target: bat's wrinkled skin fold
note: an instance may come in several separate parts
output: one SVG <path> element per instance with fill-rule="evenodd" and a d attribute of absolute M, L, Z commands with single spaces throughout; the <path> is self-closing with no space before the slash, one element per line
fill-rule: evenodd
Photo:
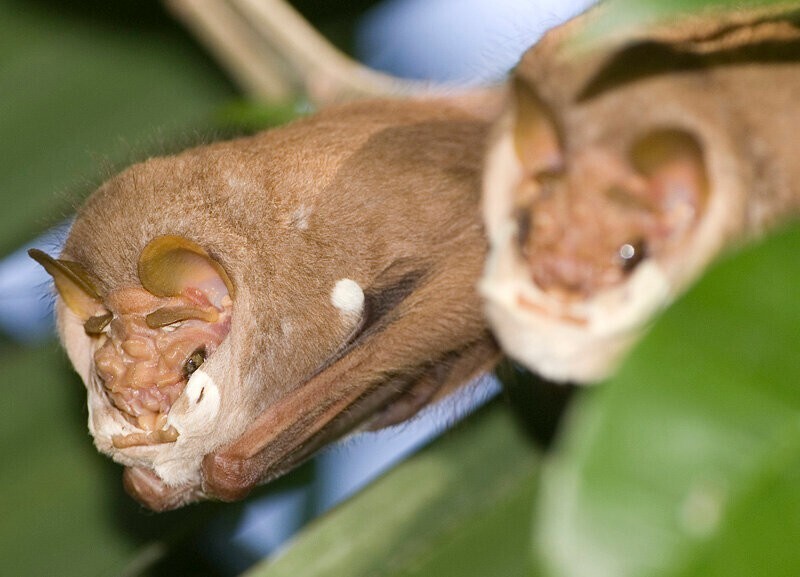
<path fill-rule="evenodd" d="M 635 29 L 619 26 L 614 33 L 597 36 L 606 9 L 603 4 L 548 34 L 524 55 L 513 76 L 511 105 L 492 133 L 485 171 L 483 206 L 491 250 L 481 288 L 488 301 L 487 312 L 504 351 L 550 379 L 592 383 L 607 377 L 654 316 L 685 289 L 722 250 L 757 235 L 796 212 L 800 198 L 800 164 L 794 146 L 800 126 L 800 27 L 796 8 L 777 7 L 696 15 Z"/>
<path fill-rule="evenodd" d="M 132 495 L 151 509 L 166 510 L 203 498 L 239 499 L 257 485 L 286 472 L 326 443 L 356 430 L 396 424 L 494 365 L 500 353 L 485 324 L 476 290 L 487 248 L 479 212 L 480 166 L 489 122 L 445 101 L 376 102 L 340 107 L 252 137 L 200 147 L 171 157 L 151 159 L 128 169 L 96 190 L 79 212 L 62 254 L 56 259 L 31 251 L 56 280 L 59 332 L 72 363 L 88 388 L 89 426 L 98 448 L 126 467 L 123 484 Z"/>
<path fill-rule="evenodd" d="M 170 409 L 183 391 L 189 374 L 198 369 L 208 355 L 212 355 L 229 331 L 231 300 L 219 309 L 210 304 L 201 292 L 195 299 L 185 296 L 160 299 L 142 289 L 128 288 L 113 293 L 105 299 L 113 316 L 102 343 L 94 354 L 94 367 L 109 399 L 125 418 L 135 423 L 144 433 L 112 437 L 112 442 L 117 449 L 144 443 L 140 439 L 156 438 L 174 440 L 175 428 L 165 428 Z M 208 311 L 217 318 L 213 320 L 187 319 L 173 324 L 151 328 L 147 323 L 147 315 L 160 310 L 185 310 L 187 306 L 199 306 L 201 311 Z"/>

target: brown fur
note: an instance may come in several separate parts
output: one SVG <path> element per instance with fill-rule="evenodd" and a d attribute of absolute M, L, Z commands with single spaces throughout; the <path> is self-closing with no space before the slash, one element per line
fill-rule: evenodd
<path fill-rule="evenodd" d="M 800 178 L 800 163 L 795 158 L 793 142 L 800 123 L 800 109 L 795 105 L 800 83 L 800 30 L 790 14 L 779 20 L 763 19 L 756 14 L 750 20 L 736 14 L 712 27 L 708 21 L 682 22 L 614 50 L 588 59 L 562 57 L 570 45 L 554 33 L 526 54 L 516 72 L 521 85 L 536 92 L 560 137 L 566 172 L 587 171 L 568 212 L 556 216 L 584 237 L 576 251 L 601 242 L 607 230 L 604 211 L 591 208 L 582 216 L 584 203 L 591 204 L 604 187 L 591 181 L 606 181 L 613 170 L 628 170 L 630 179 L 636 176 L 630 154 L 637 141 L 660 129 L 680 129 L 694 135 L 705 153 L 713 194 L 726 194 L 729 207 L 722 243 L 726 244 L 757 233 L 800 205 L 797 183 Z M 604 155 L 605 160 L 592 167 L 583 160 Z M 728 181 L 717 187 L 716 180 Z M 625 228 L 615 225 L 614 232 Z"/>
<path fill-rule="evenodd" d="M 143 247 L 160 234 L 183 236 L 203 248 L 230 276 L 235 292 L 230 332 L 222 347 L 206 361 L 222 393 L 221 417 L 201 445 L 207 457 L 198 481 L 167 487 L 149 467 L 114 454 L 129 466 L 125 487 L 153 509 L 171 508 L 201 497 L 240 498 L 254 485 L 287 470 L 322 444 L 362 424 L 386 425 L 409 417 L 441 390 L 449 390 L 494 363 L 498 351 L 485 325 L 474 286 L 487 251 L 478 212 L 479 170 L 488 123 L 459 103 L 421 102 L 368 102 L 330 109 L 320 114 L 253 137 L 196 148 L 171 157 L 152 159 L 132 167 L 102 186 L 79 212 L 61 258 L 79 263 L 96 278 L 100 295 L 140 285 L 136 264 Z M 354 279 L 365 291 L 363 318 L 350 320 L 331 304 L 331 290 L 341 278 Z"/>

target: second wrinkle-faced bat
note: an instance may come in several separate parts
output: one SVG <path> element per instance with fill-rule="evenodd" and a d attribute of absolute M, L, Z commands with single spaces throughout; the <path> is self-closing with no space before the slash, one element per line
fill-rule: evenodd
<path fill-rule="evenodd" d="M 722 250 L 764 232 L 797 211 L 800 200 L 800 162 L 795 152 L 800 124 L 800 11 L 787 6 L 704 12 L 633 29 L 611 22 L 607 5 L 603 5 L 552 31 L 525 54 L 514 75 L 512 104 L 494 131 L 484 178 L 484 210 L 491 249 L 482 286 L 492 324 L 504 351 L 550 379 L 589 382 L 606 378 L 655 314 L 685 289 Z"/>
<path fill-rule="evenodd" d="M 58 259 L 34 250 L 31 255 L 53 276 L 58 295 L 56 308 L 60 335 L 70 359 L 88 389 L 89 427 L 98 448 L 125 466 L 126 490 L 150 508 L 164 511 L 201 498 L 239 499 L 255 486 L 287 471 L 328 442 L 357 429 L 384 427 L 401 421 L 493 365 L 500 354 L 483 318 L 475 286 L 483 265 L 486 243 L 479 212 L 480 166 L 489 122 L 447 101 L 373 102 L 339 107 L 255 136 L 196 148 L 171 157 L 151 159 L 128 169 L 96 190 L 79 212 Z"/>

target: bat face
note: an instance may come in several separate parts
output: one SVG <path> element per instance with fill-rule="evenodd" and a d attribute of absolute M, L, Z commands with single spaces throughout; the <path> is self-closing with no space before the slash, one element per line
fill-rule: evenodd
<path fill-rule="evenodd" d="M 89 427 L 99 448 L 127 464 L 147 463 L 152 467 L 162 467 L 164 476 L 176 475 L 183 482 L 188 470 L 158 465 L 166 457 L 171 460 L 194 444 L 191 439 L 200 435 L 219 410 L 219 395 L 201 366 L 218 348 L 229 332 L 233 305 L 230 281 L 224 271 L 198 246 L 184 238 L 166 235 L 154 238 L 141 253 L 137 266 L 140 286 L 115 288 L 101 294 L 97 288 L 101 283 L 81 265 L 73 261 L 52 258 L 40 251 L 31 251 L 31 255 L 53 275 L 61 298 L 57 308 L 61 329 L 69 355 L 88 387 L 90 414 Z"/>
<path fill-rule="evenodd" d="M 659 126 L 642 128 L 623 140 L 618 133 L 603 133 L 601 125 L 593 137 L 568 150 L 562 143 L 552 118 L 527 85 L 519 83 L 516 88 L 517 104 L 495 141 L 485 179 L 495 193 L 484 201 L 486 213 L 493 246 L 482 287 L 489 301 L 489 312 L 505 349 L 534 369 L 555 380 L 595 381 L 604 378 L 653 314 L 668 301 L 674 289 L 668 279 L 680 253 L 691 250 L 692 239 L 707 208 L 708 187 L 703 153 L 696 139 L 687 131 Z"/>
<path fill-rule="evenodd" d="M 96 373 L 112 405 L 144 433 L 113 437 L 114 446 L 119 448 L 147 443 L 151 439 L 156 442 L 176 440 L 177 434 L 173 427 L 166 431 L 166 419 L 171 407 L 183 390 L 189 375 L 189 370 L 181 371 L 181 364 L 189 366 L 197 355 L 204 361 L 206 345 L 202 343 L 211 339 L 203 339 L 193 335 L 186 337 L 149 329 L 144 321 L 145 312 L 138 307 L 132 310 L 126 307 L 116 309 L 104 342 L 92 357 Z M 179 358 L 189 359 L 180 364 Z"/>
<path fill-rule="evenodd" d="M 675 157 L 668 160 L 675 165 L 661 166 L 662 174 L 645 174 L 632 162 L 622 162 L 616 157 L 592 148 L 571 158 L 572 170 L 556 167 L 525 176 L 514 193 L 514 212 L 518 220 L 516 237 L 521 255 L 529 269 L 532 282 L 543 292 L 565 302 L 581 301 L 624 284 L 641 264 L 670 250 L 691 229 L 703 208 L 702 166 L 693 164 L 692 154 L 699 152 L 683 134 L 652 134 L 651 141 L 638 146 L 654 149 L 659 146 L 668 154 L 667 147 L 674 146 Z"/>
<path fill-rule="evenodd" d="M 105 331 L 98 336 L 97 349 L 93 357 L 96 374 L 111 404 L 142 433 L 130 433 L 112 437 L 112 444 L 117 448 L 175 441 L 178 435 L 174 426 L 168 424 L 170 409 L 183 392 L 191 376 L 198 370 L 209 355 L 213 354 L 229 331 L 232 300 L 217 308 L 200 293 L 196 299 L 186 296 L 161 299 L 144 290 L 128 289 L 109 296 L 107 300 L 112 317 Z"/>
<path fill-rule="evenodd" d="M 70 359 L 88 388 L 89 427 L 98 448 L 126 467 L 125 486 L 141 503 L 160 511 L 202 498 L 239 499 L 256 485 L 284 473 L 329 442 L 360 428 L 377 428 L 401 421 L 493 365 L 500 355 L 481 314 L 475 287 L 486 249 L 479 213 L 479 165 L 488 123 L 441 103 L 377 103 L 339 108 L 251 138 L 211 145 L 131 167 L 95 192 L 77 216 L 62 254 L 57 260 L 38 251 L 30 253 L 56 280 L 59 332 Z"/>
<path fill-rule="evenodd" d="M 603 36 L 585 32 L 604 17 L 603 4 L 551 33 L 525 54 L 514 75 L 512 104 L 492 135 L 484 177 L 484 213 L 491 249 L 481 286 L 491 321 L 504 350 L 533 370 L 555 380 L 594 382 L 606 378 L 656 314 L 681 293 L 724 248 L 757 234 L 796 210 L 798 162 L 785 154 L 799 121 L 789 93 L 797 90 L 798 36 L 792 15 L 778 9 L 757 9 L 654 23 L 650 29 L 626 30 L 623 25 Z M 763 111 L 786 111 L 778 116 Z"/>

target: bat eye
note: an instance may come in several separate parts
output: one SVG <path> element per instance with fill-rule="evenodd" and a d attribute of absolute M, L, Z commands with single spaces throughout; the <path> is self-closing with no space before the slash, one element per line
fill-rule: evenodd
<path fill-rule="evenodd" d="M 531 233 L 532 226 L 531 219 L 531 211 L 529 207 L 516 209 L 514 216 L 517 224 L 516 238 L 519 248 L 523 255 L 526 255 L 529 237 Z"/>
<path fill-rule="evenodd" d="M 206 357 L 205 349 L 201 348 L 194 351 L 188 359 L 184 362 L 183 369 L 184 376 L 187 378 L 191 376 L 203 363 Z"/>
<path fill-rule="evenodd" d="M 648 255 L 647 243 L 644 240 L 640 239 L 633 242 L 623 244 L 618 250 L 617 255 L 623 271 L 629 273 L 633 271 Z"/>

